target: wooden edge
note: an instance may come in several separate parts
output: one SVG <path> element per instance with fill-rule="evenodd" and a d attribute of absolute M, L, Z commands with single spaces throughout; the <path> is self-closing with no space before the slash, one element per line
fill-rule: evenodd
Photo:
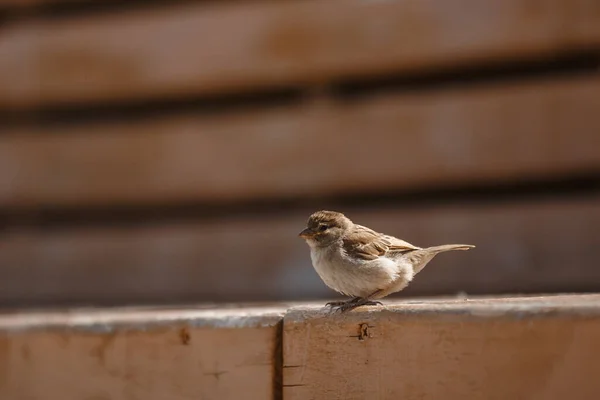
<path fill-rule="evenodd" d="M 276 326 L 284 317 L 287 323 L 291 323 L 309 318 L 364 318 L 365 314 L 371 315 L 376 313 L 397 314 L 468 314 L 481 317 L 495 317 L 501 315 L 510 315 L 520 317 L 563 313 L 572 314 L 600 315 L 600 294 L 551 294 L 535 296 L 479 296 L 466 299 L 446 297 L 429 297 L 387 301 L 381 306 L 361 307 L 346 313 L 333 312 L 325 306 L 326 300 L 317 300 L 306 302 L 275 303 L 268 306 L 260 306 L 240 304 L 236 305 L 207 306 L 201 305 L 181 308 L 141 307 L 101 308 L 87 309 L 83 308 L 46 311 L 0 312 L 0 331 L 13 332 L 54 329 L 64 327 L 74 330 L 100 333 L 131 329 L 142 330 L 173 324 L 185 323 L 195 327 L 233 328 L 262 327 Z"/>
<path fill-rule="evenodd" d="M 565 314 L 572 315 L 600 315 L 600 294 L 553 294 L 555 295 L 507 297 L 478 297 L 462 299 L 436 299 L 383 301 L 384 305 L 360 307 L 345 313 L 333 312 L 327 307 L 315 305 L 291 307 L 286 313 L 284 319 L 285 323 L 294 323 L 313 318 L 362 318 L 376 314 L 384 314 L 398 316 L 419 314 L 423 315 L 440 314 L 438 315 L 461 314 L 482 317 L 512 316 L 517 318 Z"/>
<path fill-rule="evenodd" d="M 271 327 L 278 324 L 282 319 L 286 309 L 282 306 L 268 306 L 260 307 L 252 306 L 239 308 L 217 308 L 203 309 L 199 307 L 175 309 L 166 309 L 146 307 L 142 308 L 98 309 L 81 309 L 54 311 L 44 311 L 0 313 L 0 331 L 14 332 L 38 330 L 52 330 L 67 327 L 71 330 L 100 333 L 106 333 L 118 330 L 142 330 L 184 323 L 192 327 L 237 328 Z"/>

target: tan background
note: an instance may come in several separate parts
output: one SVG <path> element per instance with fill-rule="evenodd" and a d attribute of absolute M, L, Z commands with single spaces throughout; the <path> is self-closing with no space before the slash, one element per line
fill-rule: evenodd
<path fill-rule="evenodd" d="M 416 0 L 377 2 L 342 0 L 132 2 L 0 0 L 0 306 L 87 305 L 258 300 L 306 300 L 333 296 L 311 268 L 307 246 L 296 236 L 310 213 L 323 207 L 343 211 L 356 221 L 422 246 L 462 242 L 478 246 L 472 252 L 439 256 L 401 296 L 573 291 L 592 291 L 600 289 L 596 250 L 600 244 L 600 2 L 581 0 L 532 1 Z"/>

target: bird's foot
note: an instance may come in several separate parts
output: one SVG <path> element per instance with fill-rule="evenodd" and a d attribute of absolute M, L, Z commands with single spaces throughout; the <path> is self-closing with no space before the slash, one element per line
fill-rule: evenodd
<path fill-rule="evenodd" d="M 383 305 L 383 303 L 379 301 L 366 300 L 365 302 L 361 303 L 361 305 Z"/>
<path fill-rule="evenodd" d="M 367 305 L 382 305 L 381 301 L 375 301 L 365 298 L 356 297 L 352 299 L 347 301 L 339 301 L 326 303 L 333 309 L 334 308 L 342 313 L 353 309 L 360 306 Z"/>
<path fill-rule="evenodd" d="M 326 305 L 332 308 L 334 308 L 342 306 L 347 304 L 356 302 L 360 300 L 362 298 L 358 297 L 351 298 L 353 299 L 342 301 L 335 301 L 327 302 Z"/>
<path fill-rule="evenodd" d="M 328 302 L 324 305 L 327 306 L 328 306 L 332 308 L 338 307 L 343 305 L 347 303 L 346 301 L 331 301 L 333 302 Z"/>

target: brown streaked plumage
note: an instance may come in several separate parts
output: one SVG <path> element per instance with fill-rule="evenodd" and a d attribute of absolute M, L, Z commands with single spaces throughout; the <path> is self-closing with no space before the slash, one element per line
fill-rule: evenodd
<path fill-rule="evenodd" d="M 326 285 L 338 292 L 353 298 L 347 301 L 326 303 L 344 311 L 363 305 L 381 304 L 375 300 L 404 289 L 412 280 L 438 253 L 454 250 L 467 250 L 476 246 L 461 244 L 453 244 L 422 248 L 402 240 L 354 223 L 342 213 L 331 211 L 318 211 L 309 216 L 307 227 L 298 235 L 305 239 L 310 248 L 313 266 Z"/>

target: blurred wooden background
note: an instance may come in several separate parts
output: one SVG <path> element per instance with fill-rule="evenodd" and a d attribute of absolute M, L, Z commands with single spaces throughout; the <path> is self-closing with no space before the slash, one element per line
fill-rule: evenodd
<path fill-rule="evenodd" d="M 596 0 L 412 0 L 378 1 L 337 0 L 239 1 L 0 0 L 0 306 L 29 305 L 167 303 L 195 301 L 296 300 L 335 296 L 312 270 L 307 246 L 296 236 L 312 211 L 325 208 L 342 211 L 357 222 L 424 246 L 446 243 L 473 243 L 474 251 L 439 256 L 401 296 L 467 293 L 478 294 L 600 290 L 597 250 L 600 246 L 600 3 Z"/>

